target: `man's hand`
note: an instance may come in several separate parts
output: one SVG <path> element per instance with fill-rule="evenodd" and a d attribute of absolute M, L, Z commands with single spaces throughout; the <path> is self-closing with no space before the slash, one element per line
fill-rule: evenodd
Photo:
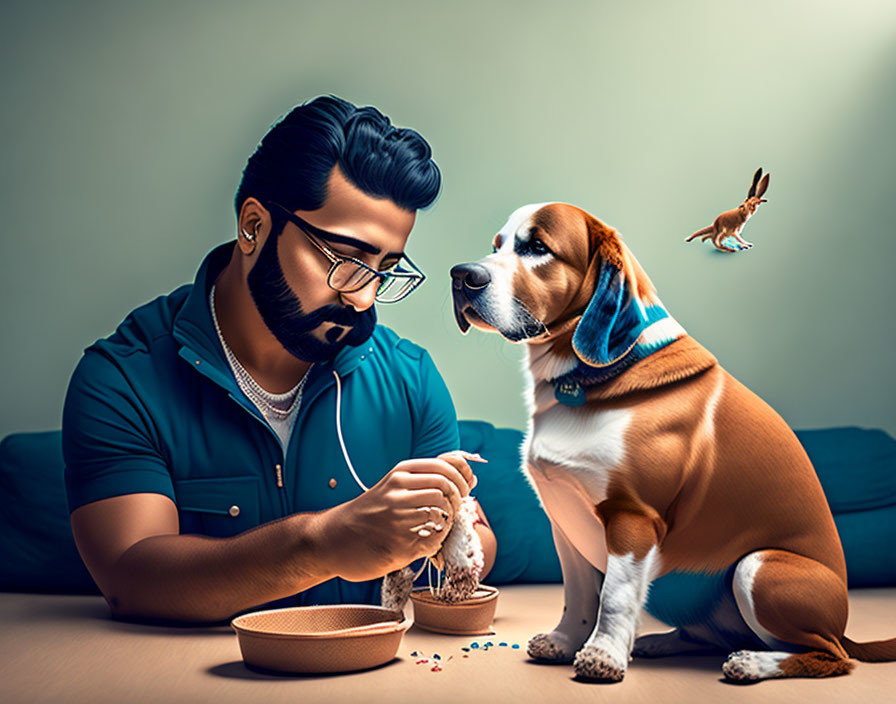
<path fill-rule="evenodd" d="M 456 468 L 462 475 L 466 481 L 470 491 L 476 486 L 478 480 L 473 473 L 468 461 L 487 462 L 481 456 L 461 450 L 455 450 L 438 455 L 437 459 L 444 460 Z"/>
<path fill-rule="evenodd" d="M 436 553 L 450 528 L 461 501 L 475 484 L 475 479 L 462 453 L 450 452 L 431 459 L 414 459 L 400 462 L 375 485 L 359 497 L 324 512 L 328 541 L 332 551 L 333 572 L 342 578 L 352 581 L 363 581 L 377 578 L 409 564 L 415 560 Z M 419 530 L 422 524 L 432 523 L 432 530 Z"/>

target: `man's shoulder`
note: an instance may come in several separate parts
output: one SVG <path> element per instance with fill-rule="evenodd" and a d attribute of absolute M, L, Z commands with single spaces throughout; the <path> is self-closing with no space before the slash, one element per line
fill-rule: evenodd
<path fill-rule="evenodd" d="M 402 337 L 389 327 L 377 323 L 369 344 L 376 350 L 378 349 L 387 353 L 386 358 L 395 361 L 403 361 L 418 362 L 428 353 L 423 347 L 407 338 Z M 401 353 L 395 356 L 395 352 Z"/>
<path fill-rule="evenodd" d="M 188 296 L 193 284 L 184 284 L 168 294 L 160 296 L 138 307 L 130 312 L 111 335 L 98 340 L 86 349 L 85 353 L 96 352 L 106 357 L 122 360 L 142 354 L 151 355 L 161 346 L 173 348 L 171 343 L 175 319 Z"/>
<path fill-rule="evenodd" d="M 130 312 L 112 334 L 95 342 L 87 348 L 73 371 L 67 388 L 63 426 L 64 433 L 72 412 L 92 414 L 101 414 L 114 408 L 116 413 L 130 406 L 121 399 L 131 399 L 131 405 L 136 407 L 155 397 L 161 388 L 176 388 L 182 372 L 176 362 L 178 349 L 172 334 L 173 322 L 190 290 L 190 285 L 184 285 L 167 295 L 158 297 Z"/>

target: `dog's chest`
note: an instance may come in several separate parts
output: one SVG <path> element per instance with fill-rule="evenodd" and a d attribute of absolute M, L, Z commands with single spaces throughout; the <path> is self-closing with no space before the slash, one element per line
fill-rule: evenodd
<path fill-rule="evenodd" d="M 598 569 L 606 569 L 606 542 L 603 527 L 595 513 L 595 506 L 607 497 L 607 490 L 614 474 L 622 470 L 626 453 L 625 436 L 632 419 L 632 411 L 627 409 L 593 412 L 583 408 L 555 406 L 533 416 L 525 446 L 528 469 L 533 484 L 549 517 L 587 560 Z"/>
<path fill-rule="evenodd" d="M 633 411 L 627 408 L 598 411 L 593 411 L 585 407 L 571 407 L 558 404 L 533 415 L 526 441 L 526 456 L 531 464 L 562 467 L 577 475 L 588 474 L 592 475 L 607 474 L 622 466 L 626 453 L 626 434 L 632 420 Z"/>

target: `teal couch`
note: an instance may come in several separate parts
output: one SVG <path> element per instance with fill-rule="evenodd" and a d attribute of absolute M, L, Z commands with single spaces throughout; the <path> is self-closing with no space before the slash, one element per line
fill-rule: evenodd
<path fill-rule="evenodd" d="M 0 443 L 0 589 L 11 591 L 96 592 L 96 587 L 77 553 L 70 528 L 64 485 L 60 432 L 11 434 Z M 896 585 L 896 441 L 883 431 L 849 427 L 796 432 L 815 466 L 834 515 L 846 556 L 850 587 Z M 486 512 L 498 540 L 498 556 L 487 582 L 495 584 L 563 581 L 548 522 L 520 468 L 520 448 L 524 434 L 516 429 L 497 428 L 484 421 L 460 421 L 461 448 L 482 454 L 490 463 L 476 467 L 479 483 L 475 493 Z M 671 575 L 656 581 L 650 591 L 651 602 L 668 601 L 683 592 L 715 587 L 695 582 L 689 575 Z"/>

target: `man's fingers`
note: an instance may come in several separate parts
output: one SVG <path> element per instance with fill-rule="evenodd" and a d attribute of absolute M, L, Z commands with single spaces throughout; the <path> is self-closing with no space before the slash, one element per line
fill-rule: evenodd
<path fill-rule="evenodd" d="M 435 517 L 436 512 L 440 512 L 440 517 L 444 517 L 444 521 L 451 525 L 459 506 L 459 498 L 457 506 L 453 505 L 441 488 L 434 487 L 430 481 L 420 488 L 414 489 L 407 487 L 400 491 L 398 498 L 402 507 L 403 515 L 407 515 L 408 519 L 419 523 Z M 430 514 L 419 512 L 422 507 L 430 510 Z M 451 484 L 447 483 L 444 488 L 450 491 Z M 416 476 L 413 481 L 420 481 Z"/>
<path fill-rule="evenodd" d="M 467 484 L 471 492 L 478 482 L 467 459 L 475 456 L 460 450 L 440 454 L 437 458 L 449 463 L 460 472 Z"/>
<path fill-rule="evenodd" d="M 461 472 L 445 460 L 432 458 L 428 459 L 407 460 L 398 464 L 395 469 L 410 475 L 423 475 L 431 477 L 441 477 L 453 486 L 455 492 L 459 498 L 469 495 L 469 485 Z"/>

